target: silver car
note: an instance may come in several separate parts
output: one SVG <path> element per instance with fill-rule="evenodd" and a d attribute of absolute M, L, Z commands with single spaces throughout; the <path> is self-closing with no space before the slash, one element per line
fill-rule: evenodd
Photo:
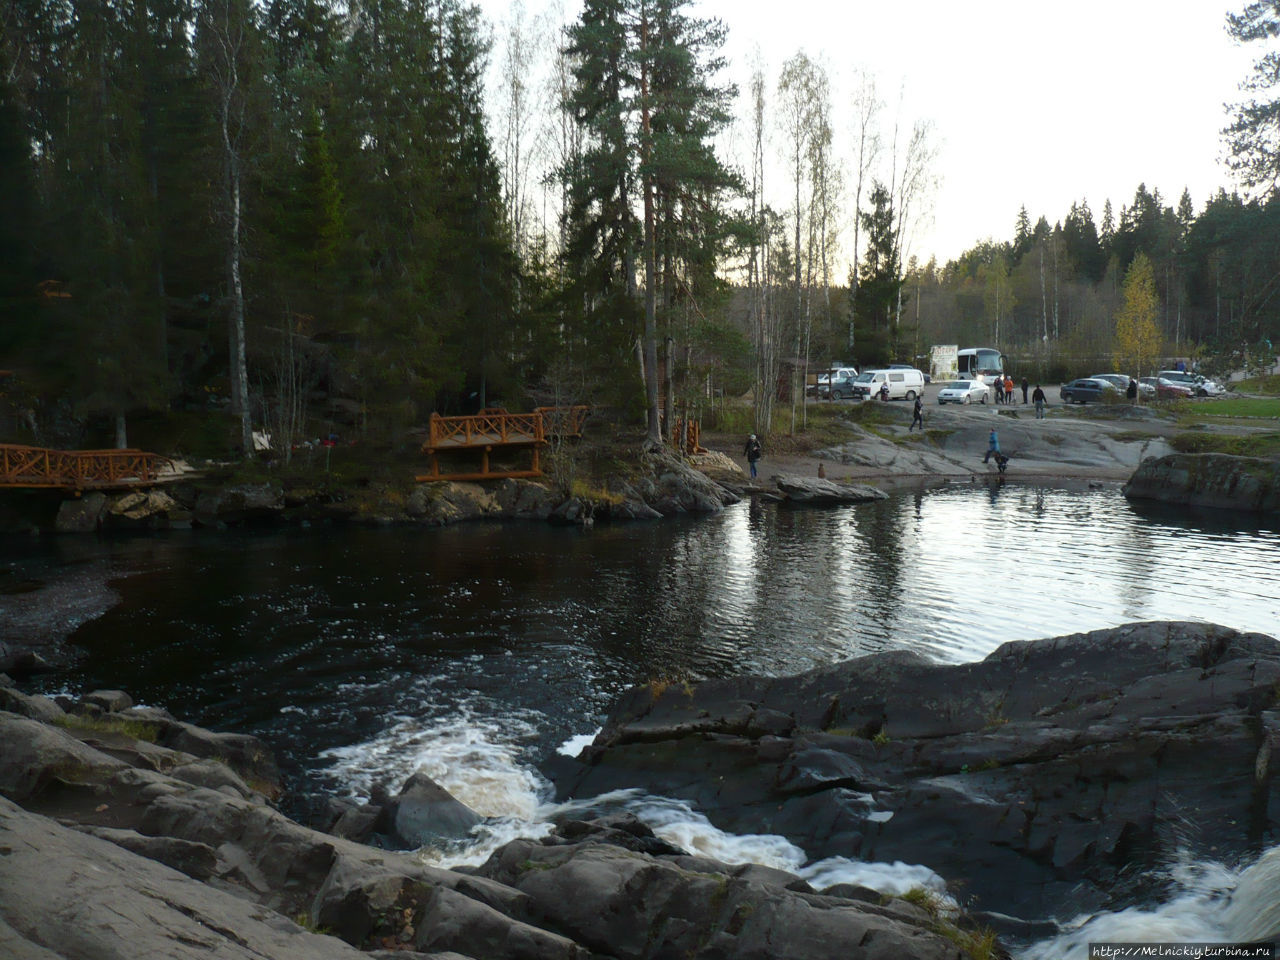
<path fill-rule="evenodd" d="M 940 389 L 937 397 L 939 405 L 948 403 L 969 404 L 976 401 L 983 404 L 987 402 L 989 389 L 984 382 L 977 380 L 962 380 L 945 383 Z"/>

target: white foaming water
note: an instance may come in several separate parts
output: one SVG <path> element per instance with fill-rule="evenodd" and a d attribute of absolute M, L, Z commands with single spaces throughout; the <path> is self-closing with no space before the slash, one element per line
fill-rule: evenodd
<path fill-rule="evenodd" d="M 329 771 L 357 796 L 367 799 L 375 782 L 384 781 L 393 792 L 419 769 L 482 816 L 533 821 L 543 799 L 550 794 L 550 785 L 534 770 L 519 760 L 515 744 L 537 732 L 531 720 L 516 716 L 481 716 L 464 704 L 459 715 L 430 726 L 415 718 L 399 718 L 370 742 L 325 751 L 320 757 L 335 761 Z"/>
<path fill-rule="evenodd" d="M 652 829 L 657 836 L 687 851 L 731 864 L 753 863 L 783 870 L 798 875 L 820 891 L 841 882 L 869 887 L 888 894 L 901 895 L 914 888 L 924 887 L 948 900 L 943 879 L 927 867 L 896 862 L 892 864 L 856 861 L 842 857 L 832 857 L 810 863 L 806 852 L 781 836 L 756 834 L 740 835 L 727 833 L 713 826 L 705 816 L 694 811 L 685 802 L 648 796 L 627 801 L 625 806 Z"/>
<path fill-rule="evenodd" d="M 570 738 L 560 745 L 556 751 L 560 754 L 572 758 L 577 758 L 584 748 L 591 744 L 602 728 L 598 728 L 595 732 L 588 734 L 580 734 Z"/>
<path fill-rule="evenodd" d="M 864 863 L 837 856 L 811 863 L 805 851 L 781 836 L 760 834 L 734 835 L 719 829 L 684 802 L 623 790 L 582 801 L 547 803 L 552 788 L 535 770 L 520 762 L 514 742 L 531 738 L 537 729 L 528 718 L 482 716 L 464 707 L 460 715 L 432 727 L 401 717 L 371 742 L 327 751 L 321 756 L 335 761 L 329 771 L 358 796 L 368 798 L 374 781 L 383 781 L 394 788 L 419 769 L 488 820 L 473 829 L 471 841 L 424 847 L 417 854 L 423 861 L 444 867 L 481 864 L 498 848 L 516 838 L 536 839 L 551 833 L 553 817 L 588 810 L 622 809 L 633 813 L 659 837 L 688 852 L 732 864 L 753 863 L 795 873 L 820 890 L 838 883 L 853 883 L 896 895 L 920 886 L 945 896 L 943 879 L 926 867 L 899 863 Z M 574 757 L 596 737 L 594 733 L 572 737 L 558 751 Z"/>
<path fill-rule="evenodd" d="M 1169 871 L 1177 893 L 1165 902 L 1151 907 L 1134 907 L 1111 913 L 1076 918 L 1061 935 L 1032 945 L 1018 954 L 1024 960 L 1039 960 L 1050 957 L 1060 960 L 1087 960 L 1089 942 L 1107 941 L 1130 942 L 1246 942 L 1271 939 L 1280 935 L 1280 848 L 1272 848 L 1248 868 L 1235 870 L 1214 862 L 1180 862 Z"/>

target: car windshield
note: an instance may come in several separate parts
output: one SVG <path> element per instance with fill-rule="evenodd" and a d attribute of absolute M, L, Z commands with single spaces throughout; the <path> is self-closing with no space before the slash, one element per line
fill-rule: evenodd
<path fill-rule="evenodd" d="M 956 381 L 948 384 L 946 389 L 961 390 L 967 390 L 970 386 L 971 381 Z"/>
<path fill-rule="evenodd" d="M 856 378 L 856 382 L 870 382 L 874 380 L 874 374 L 870 373 L 863 373 Z"/>

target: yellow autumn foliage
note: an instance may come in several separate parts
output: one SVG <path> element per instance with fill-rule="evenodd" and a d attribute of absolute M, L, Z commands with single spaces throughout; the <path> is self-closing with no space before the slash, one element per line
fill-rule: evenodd
<path fill-rule="evenodd" d="M 1135 257 L 1126 274 L 1122 292 L 1122 303 L 1115 316 L 1115 344 L 1113 354 L 1117 370 L 1127 372 L 1132 376 L 1140 376 L 1152 372 L 1160 353 L 1163 338 L 1157 321 L 1159 304 L 1152 265 L 1146 254 L 1140 252 Z"/>

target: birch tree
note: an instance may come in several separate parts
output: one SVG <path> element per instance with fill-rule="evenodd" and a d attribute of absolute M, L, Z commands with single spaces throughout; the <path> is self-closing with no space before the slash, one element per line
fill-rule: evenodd
<path fill-rule="evenodd" d="M 238 418 L 241 448 L 246 458 L 253 456 L 253 444 L 247 370 L 245 298 L 243 278 L 244 158 L 248 128 L 248 107 L 250 96 L 245 80 L 253 75 L 253 60 L 257 39 L 253 8 L 244 0 L 208 0 L 199 9 L 197 25 L 197 46 L 201 54 L 202 73 L 206 80 L 218 131 L 221 166 L 221 199 L 218 219 L 223 223 L 228 313 L 228 342 L 232 411 Z"/>
<path fill-rule="evenodd" d="M 859 74 L 858 86 L 853 101 L 855 170 L 854 175 L 852 263 L 849 276 L 850 292 L 850 304 L 847 347 L 851 358 L 855 347 L 855 328 L 854 317 L 859 282 L 862 196 L 880 152 L 881 142 L 877 127 L 878 117 L 883 105 L 877 94 L 874 76 L 865 72 Z"/>

